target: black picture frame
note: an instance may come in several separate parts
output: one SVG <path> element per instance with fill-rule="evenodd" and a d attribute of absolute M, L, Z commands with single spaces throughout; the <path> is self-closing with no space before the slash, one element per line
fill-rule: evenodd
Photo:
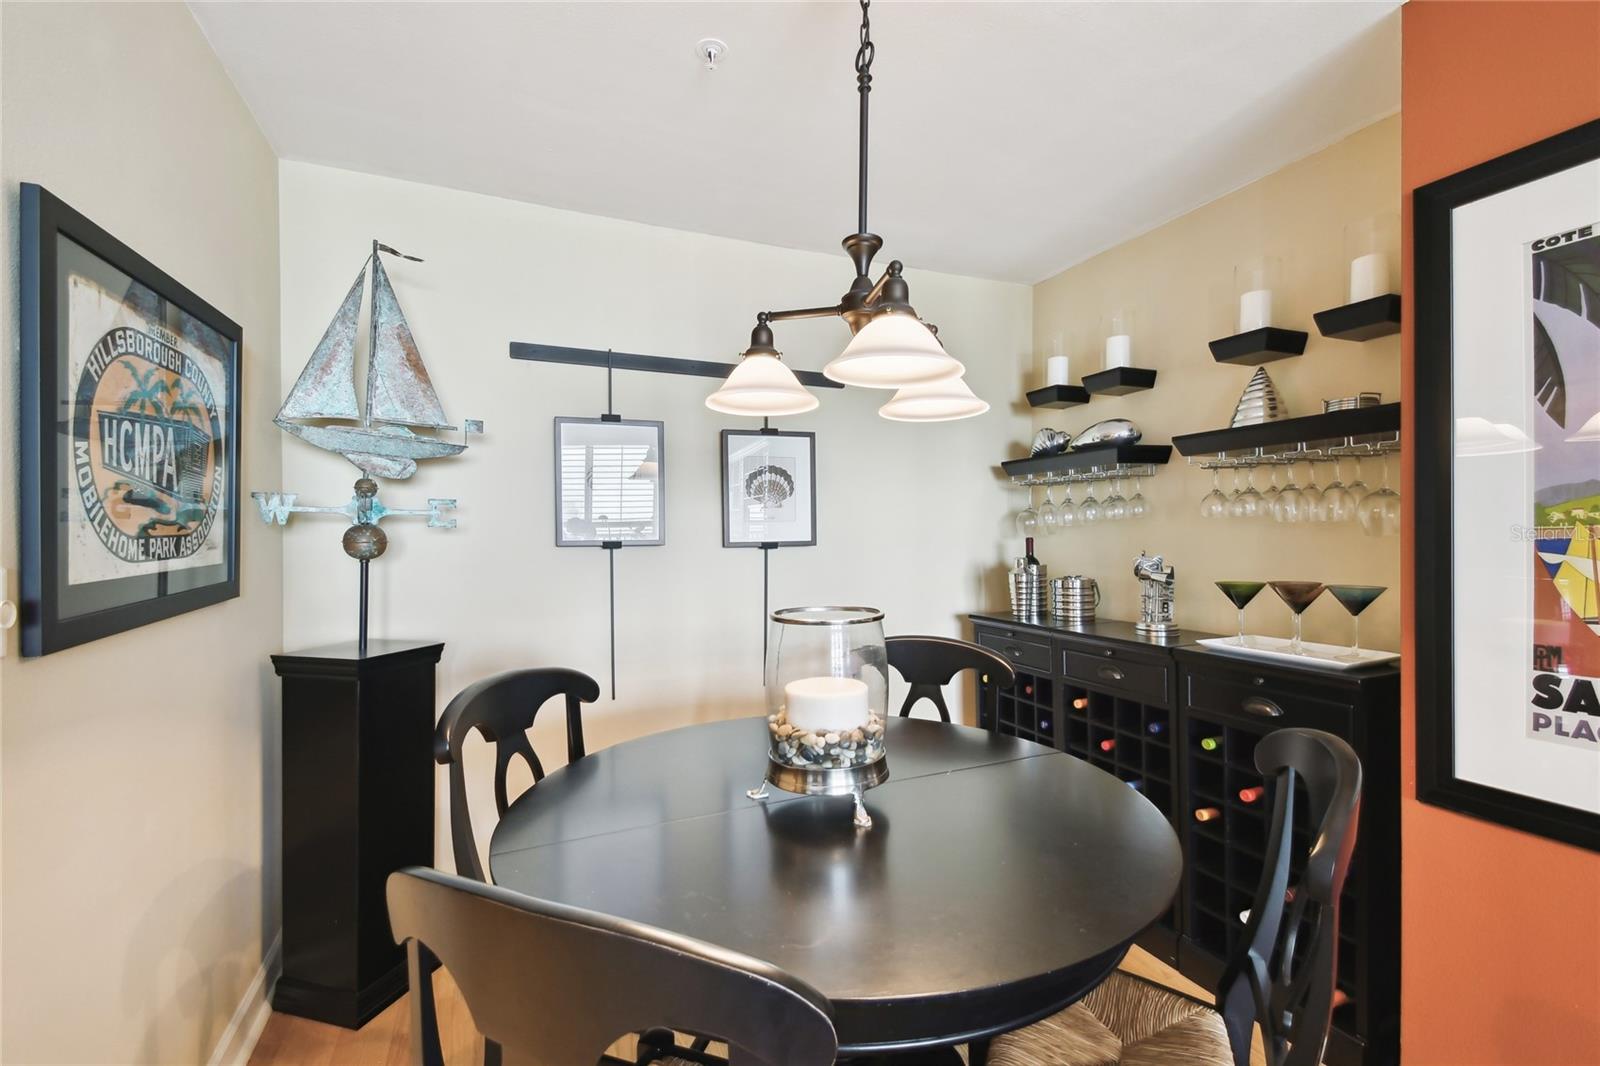
<path fill-rule="evenodd" d="M 1414 589 L 1416 666 L 1417 788 L 1420 801 L 1589 850 L 1600 850 L 1600 815 L 1457 777 L 1455 711 L 1453 491 L 1455 481 L 1453 295 L 1454 257 L 1452 215 L 1457 208 L 1600 158 L 1600 123 L 1598 119 L 1416 189 L 1413 194 L 1415 321 L 1414 433 L 1415 491 Z"/>
<path fill-rule="evenodd" d="M 665 544 L 666 496 L 665 487 L 665 435 L 663 421 L 624 419 L 614 415 L 595 418 L 559 416 L 554 419 L 554 489 L 555 543 L 557 547 L 626 547 L 661 546 Z M 563 432 L 565 427 L 581 427 L 598 434 L 625 429 L 653 431 L 655 441 L 647 446 L 656 453 L 653 461 L 646 456 L 641 462 L 654 462 L 653 518 L 655 535 L 651 537 L 621 536 L 615 528 L 603 533 L 597 529 L 594 536 L 585 536 L 579 531 L 569 532 L 564 523 L 564 500 L 571 487 L 574 472 L 563 468 Z M 592 485 L 592 471 L 585 471 L 584 486 Z M 586 488 L 581 490 L 588 507 L 588 492 Z"/>
<path fill-rule="evenodd" d="M 44 655 L 239 597 L 241 327 L 212 305 L 38 184 L 21 184 L 20 237 L 21 646 L 24 656 Z M 107 514 L 132 515 L 134 507 L 173 518 L 143 526 L 184 528 L 202 534 L 194 549 L 211 552 L 212 537 L 221 540 L 218 563 L 147 567 L 168 561 L 153 543 L 161 538 L 141 527 L 126 543 L 129 553 L 152 552 L 140 560 L 119 559 L 103 542 L 107 567 L 145 568 L 137 573 L 72 582 L 71 515 L 91 529 L 116 527 L 92 525 L 74 481 L 93 474 L 93 460 L 75 462 L 74 438 L 104 406 L 83 403 L 84 374 L 77 385 L 64 381 L 72 308 L 66 293 L 72 268 L 60 259 L 64 247 L 70 260 L 128 279 L 122 306 L 133 309 L 137 300 L 159 317 L 158 331 L 172 336 L 141 335 L 176 355 L 144 357 L 149 365 L 164 357 L 181 361 L 187 368 L 172 371 L 180 387 L 197 373 L 205 388 L 202 407 L 194 409 L 198 427 L 177 436 L 185 454 L 170 469 L 187 473 L 171 496 L 132 484 Z M 216 346 L 203 352 L 220 366 L 227 409 L 219 419 L 215 409 L 216 391 L 194 361 L 167 340 L 198 350 L 198 343 Z M 175 429 L 181 422 L 151 401 L 145 428 Z M 121 325 L 103 336 L 130 336 Z M 180 543 L 174 532 L 162 544 Z M 188 403 L 180 390 L 173 403 Z"/>
<path fill-rule="evenodd" d="M 814 546 L 817 542 L 816 454 L 815 433 L 803 431 L 782 431 L 769 428 L 752 430 L 726 429 L 721 431 L 719 441 L 719 461 L 721 475 L 722 547 L 727 548 L 768 548 Z M 750 437 L 804 439 L 807 443 L 808 467 L 809 531 L 805 537 L 770 539 L 736 538 L 733 526 L 733 517 L 730 505 L 730 469 L 731 445 L 736 440 Z"/>

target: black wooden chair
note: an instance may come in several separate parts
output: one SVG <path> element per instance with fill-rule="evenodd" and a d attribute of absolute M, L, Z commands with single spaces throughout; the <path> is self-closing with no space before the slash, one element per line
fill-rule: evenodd
<path fill-rule="evenodd" d="M 937 710 L 941 721 L 949 724 L 951 717 L 941 690 L 958 674 L 969 669 L 979 671 L 980 679 L 988 681 L 988 720 L 992 722 L 997 711 L 999 690 L 1011 688 L 1016 677 L 1013 668 L 1003 656 L 979 645 L 947 637 L 910 635 L 890 637 L 886 641 L 888 661 L 911 687 L 899 713 L 901 717 L 909 716 L 914 705 L 921 699 L 928 699 Z"/>
<path fill-rule="evenodd" d="M 608 915 L 538 899 L 432 869 L 412 867 L 390 875 L 386 886 L 393 938 L 407 947 L 411 995 L 412 1060 L 418 1066 L 444 1066 L 430 974 L 435 957 L 454 977 L 476 1027 L 486 1038 L 485 1066 L 499 1066 L 502 1047 L 534 1066 L 628 1064 L 604 1053 L 613 1042 L 629 1033 L 664 1028 L 714 1038 L 730 1048 L 725 1061 L 689 1049 L 666 1048 L 666 1057 L 656 1059 L 647 1041 L 639 1059 L 677 1066 L 726 1061 L 733 1066 L 826 1066 L 834 1061 L 838 1045 L 828 1002 L 818 991 L 766 963 L 703 942 Z"/>
<path fill-rule="evenodd" d="M 475 729 L 496 746 L 494 785 L 497 813 L 503 816 L 509 804 L 506 787 L 507 771 L 514 756 L 523 756 L 538 783 L 546 773 L 527 736 L 538 710 L 555 695 L 565 696 L 568 760 L 573 763 L 585 755 L 580 705 L 599 699 L 599 685 L 585 673 L 563 668 L 543 668 L 506 672 L 475 683 L 460 692 L 446 708 L 435 730 L 434 753 L 437 763 L 449 765 L 452 851 L 458 873 L 487 882 L 474 835 L 468 805 L 462 750 L 467 736 Z"/>
<path fill-rule="evenodd" d="M 1322 1060 L 1335 1001 L 1340 897 L 1357 834 L 1362 772 L 1357 756 L 1345 741 L 1325 732 L 1294 728 L 1275 731 L 1258 742 L 1254 760 L 1272 792 L 1273 807 L 1263 873 L 1240 944 L 1224 969 L 1214 1006 L 1120 971 L 1071 1007 L 1025 1029 L 996 1038 L 988 1051 L 987 1066 L 1184 1063 L 1193 1066 L 1249 1066 L 1253 1024 L 1261 1024 L 1268 1066 L 1315 1066 Z M 1304 786 L 1310 824 L 1319 828 L 1298 880 L 1291 884 L 1294 813 L 1297 781 Z"/>

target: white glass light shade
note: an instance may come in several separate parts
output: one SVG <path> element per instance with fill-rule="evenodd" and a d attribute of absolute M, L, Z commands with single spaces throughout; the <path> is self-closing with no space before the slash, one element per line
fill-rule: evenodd
<path fill-rule="evenodd" d="M 903 387 L 878 412 L 885 419 L 906 422 L 936 422 L 962 419 L 979 415 L 987 411 L 990 405 L 974 394 L 961 376 L 943 381 Z"/>
<path fill-rule="evenodd" d="M 965 371 L 963 365 L 947 353 L 932 332 L 914 315 L 901 312 L 885 312 L 875 316 L 855 335 L 842 353 L 823 368 L 824 376 L 843 384 L 873 388 L 897 388 L 931 383 L 958 377 Z"/>
<path fill-rule="evenodd" d="M 801 384 L 795 375 L 777 356 L 762 351 L 745 354 L 721 387 L 706 398 L 706 407 L 722 413 L 757 417 L 792 415 L 811 411 L 819 406 L 819 400 Z"/>

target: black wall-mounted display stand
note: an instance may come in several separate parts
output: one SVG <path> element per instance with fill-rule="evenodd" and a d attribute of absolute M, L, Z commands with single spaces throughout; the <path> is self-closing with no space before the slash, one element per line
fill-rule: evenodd
<path fill-rule="evenodd" d="M 435 668 L 442 654 L 443 643 L 374 639 L 363 652 L 352 642 L 271 656 L 276 673 L 282 678 L 282 974 L 273 993 L 274 1010 L 356 1029 L 406 992 L 406 952 L 390 937 L 385 894 L 387 875 L 407 865 L 433 865 Z"/>
<path fill-rule="evenodd" d="M 1084 386 L 1064 385 L 1052 385 L 1028 391 L 1026 395 L 1030 406 L 1037 408 L 1054 408 L 1061 409 L 1088 403 L 1091 398 L 1088 390 Z"/>
<path fill-rule="evenodd" d="M 1153 388 L 1157 377 L 1157 371 L 1153 369 L 1130 367 L 1113 367 L 1083 377 L 1084 388 L 1092 395 L 1124 395 Z"/>
<path fill-rule="evenodd" d="M 1387 294 L 1314 313 L 1314 319 L 1321 334 L 1328 338 L 1359 342 L 1399 333 L 1402 321 L 1402 297 L 1397 294 Z"/>
<path fill-rule="evenodd" d="M 1266 327 L 1208 342 L 1215 361 L 1240 365 L 1254 365 L 1302 355 L 1309 338 L 1307 332 L 1273 327 Z"/>

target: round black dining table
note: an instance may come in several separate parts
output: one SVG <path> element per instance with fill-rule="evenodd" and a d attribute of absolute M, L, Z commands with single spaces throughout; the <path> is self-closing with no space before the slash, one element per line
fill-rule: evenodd
<path fill-rule="evenodd" d="M 493 882 L 519 892 L 633 919 L 764 959 L 814 986 L 833 1004 L 841 1054 L 870 1054 L 932 1048 L 980 1039 L 1026 1025 L 1075 1001 L 1115 968 L 1136 936 L 1168 909 L 1178 886 L 1182 860 L 1178 840 L 1164 816 L 1139 793 L 1100 769 L 1048 747 L 963 726 L 913 719 L 891 718 L 885 742 L 891 777 L 865 796 L 873 827 L 854 828 L 851 797 L 806 797 L 778 791 L 759 803 L 745 794 L 762 780 L 767 758 L 765 717 L 691 726 L 635 739 L 593 753 L 551 774 L 512 803 L 491 838 L 490 865 Z"/>

